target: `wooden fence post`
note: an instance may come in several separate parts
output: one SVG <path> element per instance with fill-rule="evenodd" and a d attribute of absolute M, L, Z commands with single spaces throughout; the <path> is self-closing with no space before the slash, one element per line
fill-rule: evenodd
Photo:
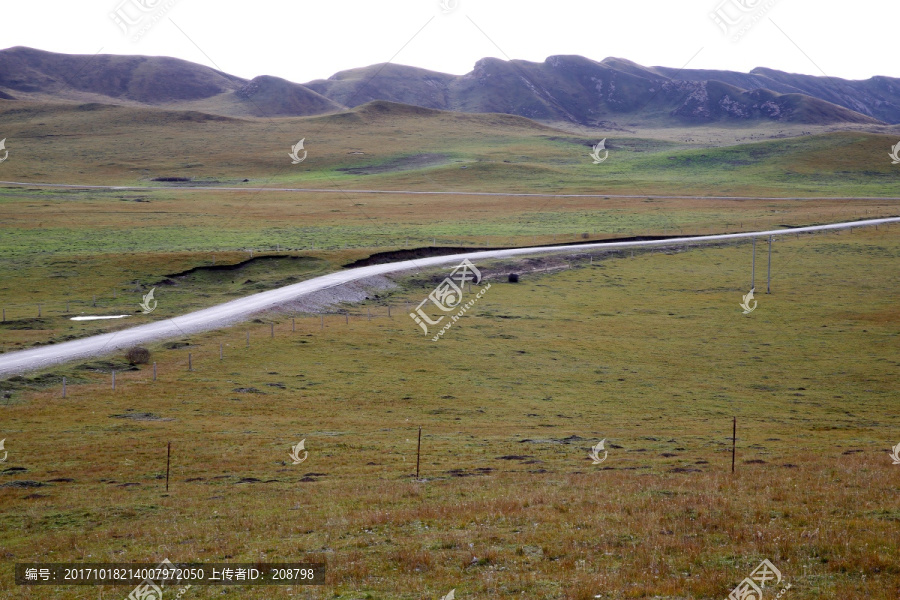
<path fill-rule="evenodd" d="M 419 478 L 420 453 L 421 447 L 421 427 L 419 427 L 418 436 L 417 454 L 416 477 L 417 481 Z"/>
<path fill-rule="evenodd" d="M 735 471 L 735 459 L 736 437 L 736 417 L 733 418 L 733 436 L 732 459 L 732 473 L 736 472 Z"/>

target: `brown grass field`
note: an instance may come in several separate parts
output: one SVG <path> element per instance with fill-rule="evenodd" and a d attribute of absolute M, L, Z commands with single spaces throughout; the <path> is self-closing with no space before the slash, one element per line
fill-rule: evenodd
<path fill-rule="evenodd" d="M 147 365 L 130 372 L 119 355 L 0 384 L 13 391 L 0 405 L 8 457 L 0 481 L 34 481 L 44 486 L 0 489 L 0 525 L 3 561 L 106 562 L 322 561 L 328 564 L 325 587 L 192 587 L 184 598 L 439 598 L 456 588 L 456 598 L 723 598 L 766 557 L 792 586 L 783 598 L 896 598 L 900 589 L 900 504 L 897 493 L 900 470 L 887 455 L 900 438 L 896 396 L 898 357 L 898 228 L 881 228 L 778 241 L 774 249 L 773 294 L 766 296 L 757 271 L 758 309 L 745 317 L 737 306 L 749 282 L 749 244 L 620 255 L 569 256 L 552 264 L 562 268 L 523 276 L 520 284 L 507 284 L 503 273 L 523 265 L 489 264 L 491 290 L 438 343 L 428 340 L 399 307 L 423 299 L 440 275 L 405 277 L 398 289 L 353 308 L 349 325 L 337 314 L 326 317 L 278 312 L 248 324 L 188 338 L 186 347 L 150 346 L 160 376 L 154 383 Z M 124 598 L 132 587 L 15 587 L 9 567 L 0 573 L 0 598 Z M 608 459 L 596 466 L 587 458 L 589 447 L 605 437 Z M 310 453 L 307 462 L 293 466 L 287 452 L 303 438 Z M 414 480 L 417 427 L 423 427 L 421 481 Z M 731 417 L 738 422 L 736 473 L 731 473 Z M 173 443 L 170 491 L 163 490 L 167 442 Z M 60 398 L 61 376 L 69 377 L 68 398 Z M 119 370 L 116 390 L 110 389 L 110 369 Z"/>
<path fill-rule="evenodd" d="M 482 264 L 492 288 L 436 343 L 406 315 L 447 272 L 408 273 L 361 303 L 333 306 L 320 315 L 287 306 L 233 327 L 149 345 L 159 378 L 149 364 L 131 366 L 120 353 L 0 380 L 0 435 L 7 458 L 0 466 L 0 598 L 124 599 L 134 586 L 15 586 L 12 565 L 25 562 L 323 562 L 328 568 L 322 587 L 193 586 L 180 598 L 436 599 L 469 598 L 721 600 L 765 558 L 773 562 L 791 587 L 781 600 L 848 598 L 894 600 L 900 596 L 900 469 L 888 455 L 900 439 L 898 410 L 900 226 L 778 239 L 773 246 L 773 294 L 765 294 L 765 242 L 758 249 L 755 311 L 745 316 L 738 305 L 750 286 L 750 243 L 623 253 L 597 252 Z M 0 165 L 0 180 L 134 186 L 137 190 L 0 187 L 0 354 L 149 322 L 324 274 L 377 252 L 432 246 L 504 247 L 654 235 L 682 235 L 761 230 L 898 215 L 897 171 L 886 155 L 895 138 L 887 129 L 707 128 L 604 132 L 560 129 L 505 115 L 455 115 L 376 102 L 342 115 L 303 119 L 230 119 L 180 111 L 3 102 L 0 113 L 10 158 Z M 187 177 L 197 186 L 319 188 L 331 193 L 189 190 L 153 179 Z M 479 196 L 470 192 L 586 193 L 595 198 Z M 465 195 L 362 194 L 353 189 L 469 192 Z M 123 322 L 72 322 L 77 314 L 130 314 Z M 610 161 L 594 166 L 586 153 L 607 136 Z M 305 137 L 309 159 L 291 166 L 287 150 Z M 140 315 L 140 297 L 155 286 L 159 310 Z M 609 458 L 594 466 L 587 451 L 604 438 Z M 288 451 L 303 439 L 310 458 L 293 466 Z M 418 427 L 423 428 L 420 479 L 415 478 Z M 677 195 L 752 197 L 740 200 L 676 199 Z M 166 444 L 173 445 L 169 490 L 165 490 Z M 731 473 L 733 418 L 737 418 L 736 471 Z"/>

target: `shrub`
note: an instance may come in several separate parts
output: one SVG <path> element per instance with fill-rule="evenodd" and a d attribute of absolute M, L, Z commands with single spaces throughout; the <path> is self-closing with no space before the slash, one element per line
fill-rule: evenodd
<path fill-rule="evenodd" d="M 141 347 L 135 347 L 128 350 L 126 354 L 126 358 L 131 365 L 141 364 L 145 364 L 149 363 L 151 354 L 148 349 Z"/>

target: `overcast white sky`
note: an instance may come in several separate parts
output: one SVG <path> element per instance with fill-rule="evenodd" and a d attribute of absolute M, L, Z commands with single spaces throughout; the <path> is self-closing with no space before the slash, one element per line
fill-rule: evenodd
<path fill-rule="evenodd" d="M 876 75 L 899 76 L 896 24 L 900 23 L 900 3 L 895 0 L 615 0 L 443 0 L 455 9 L 445 15 L 438 0 L 329 0 L 1 0 L 0 48 L 22 45 L 56 52 L 165 55 L 203 64 L 246 78 L 272 74 L 299 83 L 330 76 L 340 70 L 389 61 L 455 74 L 468 73 L 478 59 L 486 56 L 541 61 L 550 55 L 577 54 L 596 60 L 615 55 L 648 66 L 730 69 L 746 72 L 759 65 L 791 72 L 861 79 Z M 709 15 L 716 12 L 735 23 L 732 34 L 755 19 L 756 23 L 737 41 L 730 41 Z M 156 17 L 156 23 L 136 41 L 129 38 L 110 17 L 111 12 L 140 24 L 132 26 L 131 36 Z"/>

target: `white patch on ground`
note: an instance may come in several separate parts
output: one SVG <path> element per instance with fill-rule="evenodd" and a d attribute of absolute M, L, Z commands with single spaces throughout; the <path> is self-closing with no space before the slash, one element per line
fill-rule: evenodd
<path fill-rule="evenodd" d="M 69 320 L 78 321 L 104 320 L 109 319 L 117 319 L 129 317 L 131 315 L 114 315 L 110 316 L 83 316 L 73 317 Z"/>

